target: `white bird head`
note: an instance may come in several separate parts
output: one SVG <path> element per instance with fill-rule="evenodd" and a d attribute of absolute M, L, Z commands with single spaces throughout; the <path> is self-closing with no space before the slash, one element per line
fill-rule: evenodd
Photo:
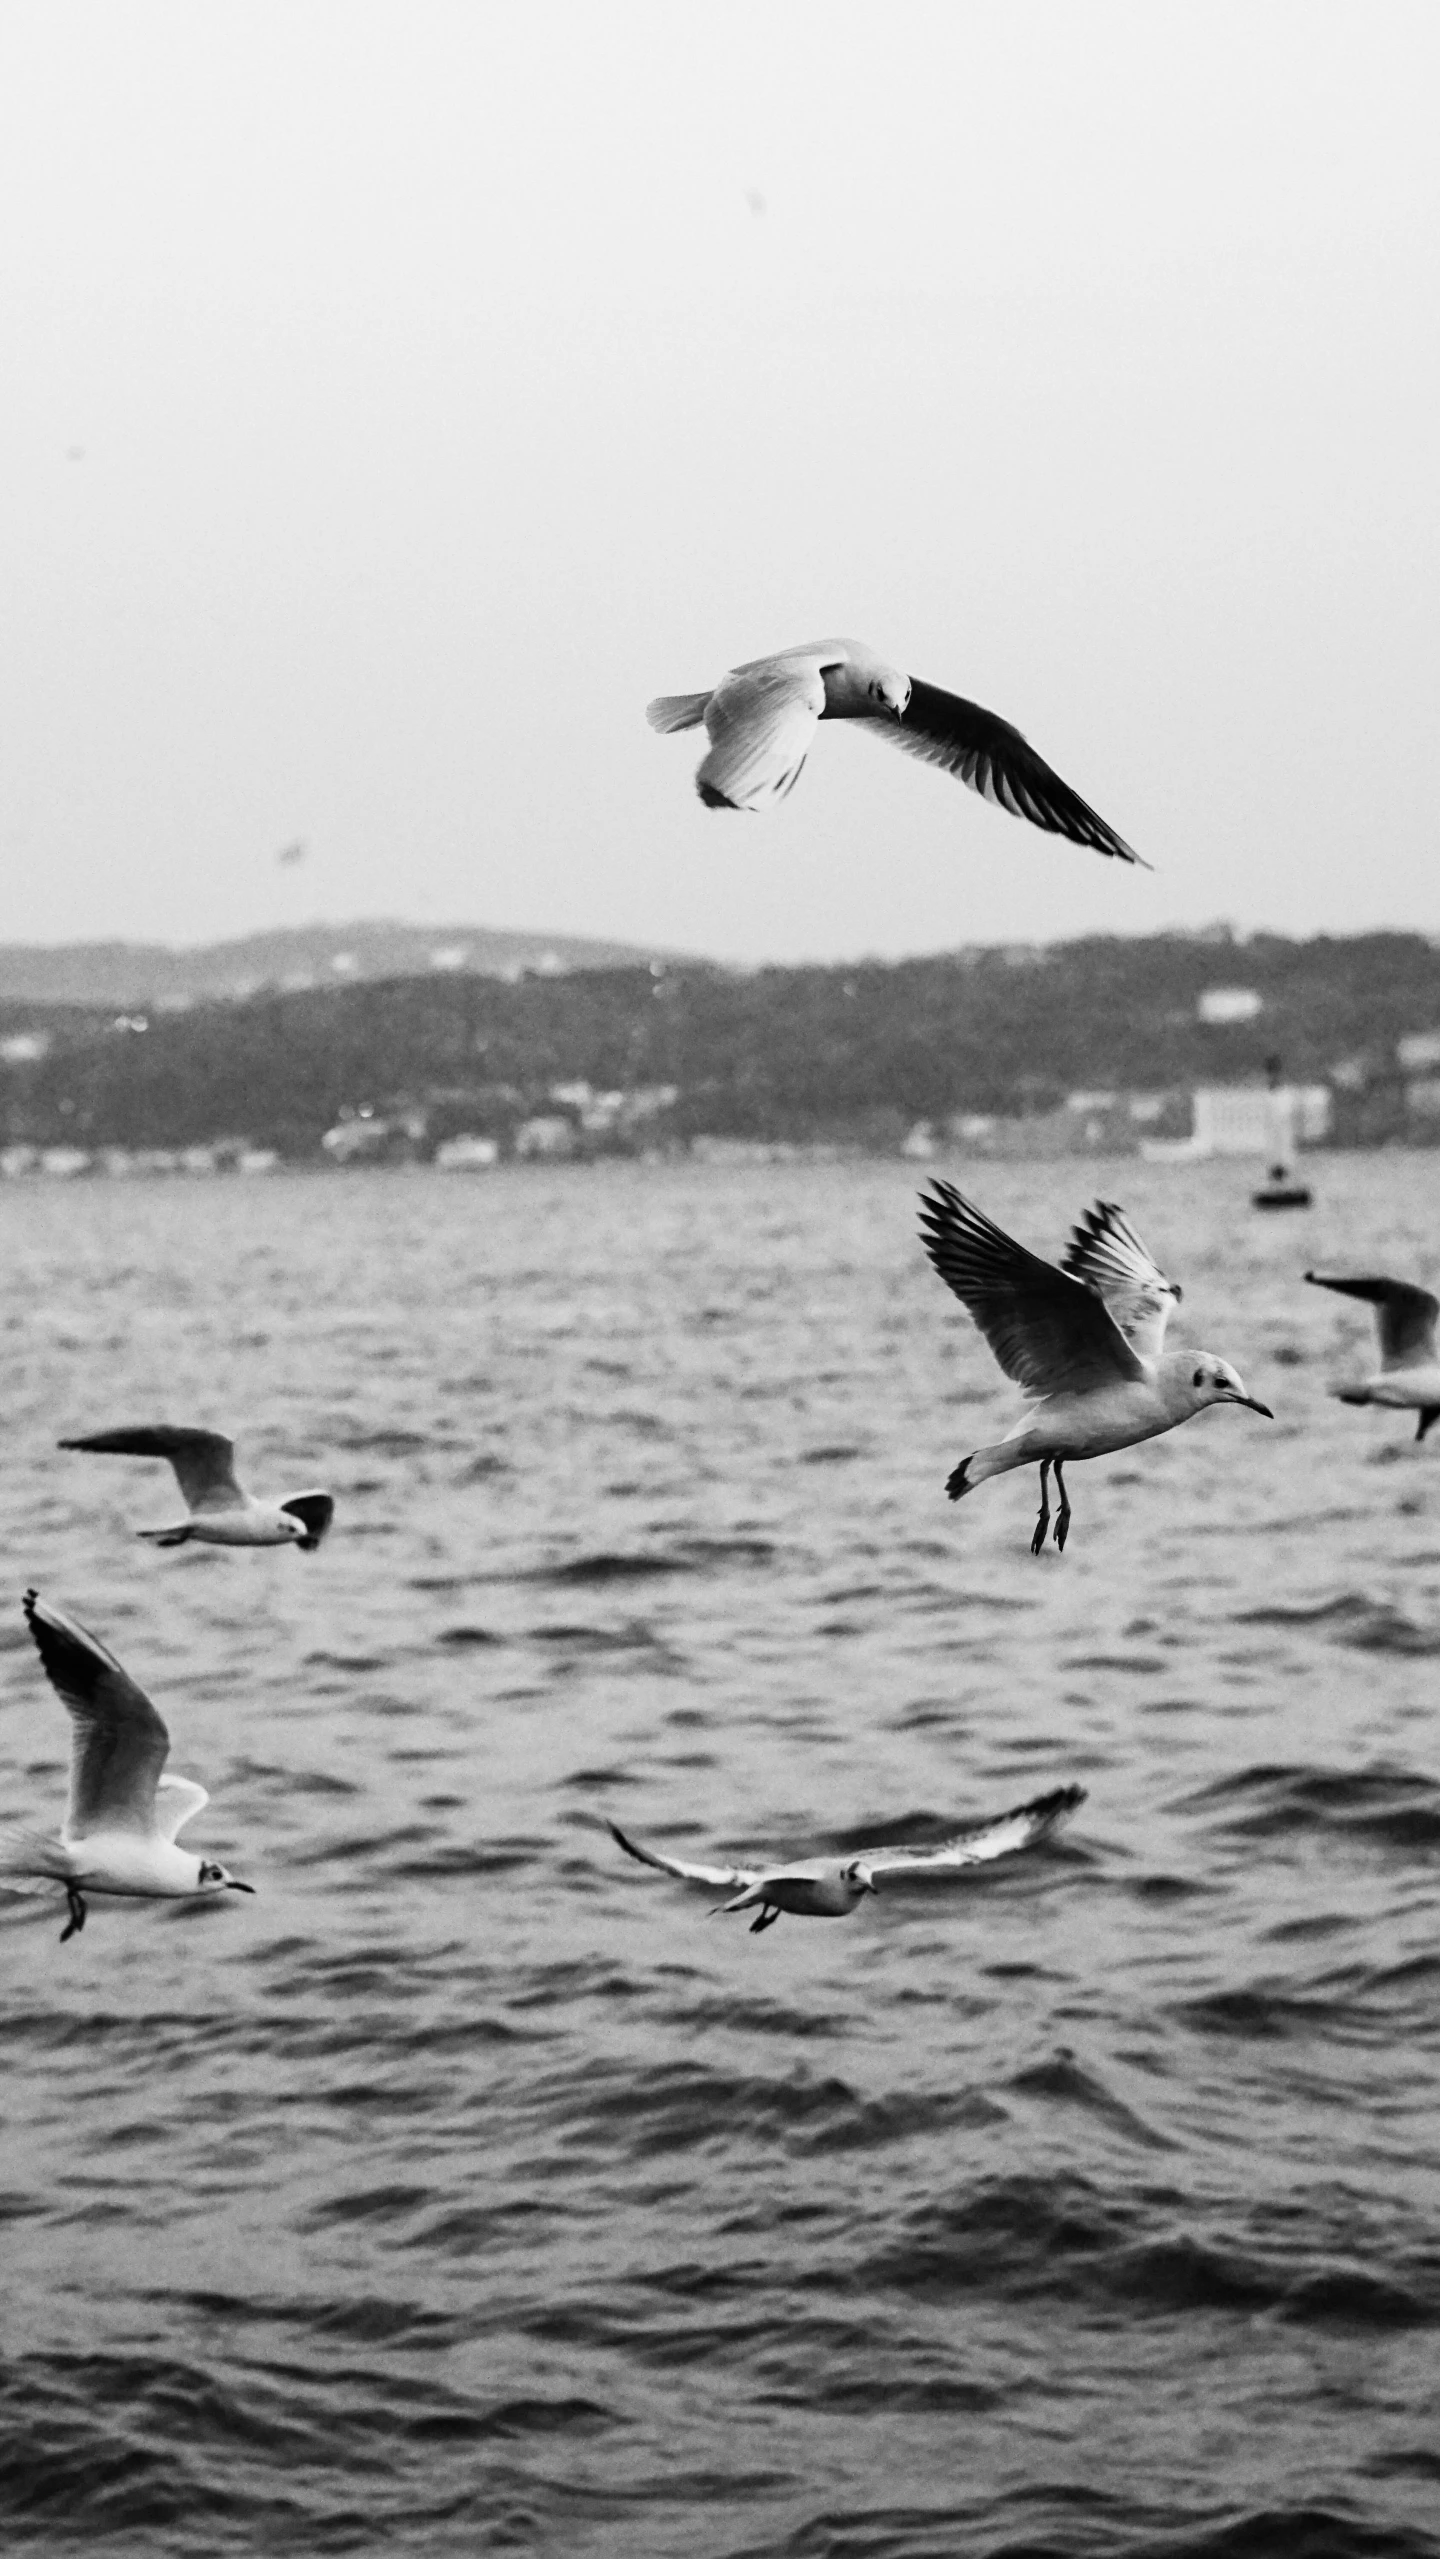
<path fill-rule="evenodd" d="M 1271 1408 L 1248 1393 L 1240 1376 L 1228 1362 L 1200 1352 L 1195 1357 L 1189 1383 L 1192 1409 L 1197 1411 L 1210 1404 L 1225 1403 L 1242 1405 L 1268 1418 L 1274 1418 Z"/>
<path fill-rule="evenodd" d="M 322 1491 L 304 1491 L 286 1497 L 279 1505 L 281 1523 L 286 1537 L 299 1545 L 303 1551 L 312 1552 L 319 1547 L 329 1530 L 335 1507 L 333 1497 Z"/>
<path fill-rule="evenodd" d="M 223 1865 L 215 1861 L 196 1858 L 196 1891 L 207 1893 L 221 1889 L 233 1889 L 254 1895 L 255 1888 L 230 1874 Z"/>
<path fill-rule="evenodd" d="M 872 1873 L 862 1860 L 854 1859 L 842 1868 L 841 1880 L 852 1888 L 858 1898 L 865 1893 L 875 1893 L 878 1889 Z"/>
<path fill-rule="evenodd" d="M 867 688 L 870 698 L 898 719 L 903 719 L 911 694 L 911 680 L 894 669 L 882 667 L 871 677 Z"/>

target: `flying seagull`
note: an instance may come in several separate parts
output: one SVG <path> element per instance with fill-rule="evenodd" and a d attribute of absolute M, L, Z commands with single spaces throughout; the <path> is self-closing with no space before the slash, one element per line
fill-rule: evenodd
<path fill-rule="evenodd" d="M 334 1498 L 324 1491 L 308 1490 L 271 1500 L 260 1500 L 244 1491 L 234 1473 L 234 1443 L 222 1434 L 194 1428 L 159 1424 L 115 1428 L 59 1441 L 62 1449 L 163 1458 L 171 1464 L 190 1516 L 181 1522 L 137 1530 L 136 1535 L 166 1548 L 194 1541 L 234 1546 L 297 1545 L 302 1551 L 313 1552 L 331 1527 Z"/>
<path fill-rule="evenodd" d="M 907 676 L 855 640 L 817 642 L 736 667 L 711 691 L 657 698 L 645 714 L 653 728 L 664 734 L 703 725 L 711 744 L 696 773 L 696 788 L 706 806 L 760 812 L 787 795 L 798 779 L 820 720 L 854 720 L 907 752 L 956 775 L 984 797 L 1047 832 L 1143 867 L 1150 866 L 1052 770 L 1011 724 L 974 703 Z"/>
<path fill-rule="evenodd" d="M 1440 1301 L 1419 1286 L 1383 1277 L 1338 1277 L 1306 1272 L 1307 1282 L 1374 1305 L 1381 1360 L 1378 1372 L 1354 1386 L 1335 1389 L 1338 1400 L 1353 1405 L 1374 1405 L 1419 1411 L 1417 1442 L 1440 1416 L 1440 1361 L 1436 1340 Z"/>
<path fill-rule="evenodd" d="M 1054 1543 L 1063 1551 L 1072 1512 L 1062 1473 L 1064 1461 L 1107 1454 L 1168 1430 L 1212 1403 L 1241 1404 L 1271 1419 L 1270 1408 L 1249 1395 L 1234 1367 L 1209 1352 L 1163 1351 L 1167 1317 L 1183 1292 L 1163 1274 L 1118 1205 L 1098 1201 L 1076 1226 L 1059 1269 L 1023 1249 L 951 1185 L 937 1180 L 921 1205 L 922 1239 L 936 1270 L 972 1314 L 1003 1370 L 1025 1391 L 1026 1405 L 1004 1440 L 974 1450 L 953 1470 L 946 1486 L 956 1502 L 992 1476 L 1038 1461 L 1042 1499 L 1031 1551 L 1040 1554 L 1049 1523 L 1048 1476 L 1053 1463 L 1059 1500 Z"/>
<path fill-rule="evenodd" d="M 820 1857 L 763 1869 L 704 1865 L 666 1856 L 632 1841 L 613 1821 L 607 1825 L 620 1847 L 632 1858 L 678 1878 L 728 1892 L 732 1897 L 715 1907 L 720 1912 L 758 1909 L 749 1933 L 760 1933 L 785 1913 L 828 1918 L 849 1916 L 866 1894 L 876 1892 L 879 1874 L 943 1872 L 990 1861 L 1029 1847 L 1055 1829 L 1085 1798 L 1086 1789 L 1074 1784 L 1041 1796 L 985 1825 L 976 1826 L 935 1847 L 879 1846 L 842 1857 Z"/>
<path fill-rule="evenodd" d="M 0 1879 L 43 1877 L 64 1883 L 70 1913 L 61 1943 L 85 1926 L 85 1891 L 139 1897 L 188 1898 L 228 1889 L 254 1892 L 220 1864 L 176 1847 L 177 1834 L 209 1800 L 205 1789 L 191 1780 L 162 1773 L 169 1749 L 169 1733 L 156 1708 L 101 1642 L 31 1588 L 24 1594 L 24 1614 L 43 1666 L 72 1721 L 69 1799 L 59 1837 L 16 1827 L 0 1834 Z"/>

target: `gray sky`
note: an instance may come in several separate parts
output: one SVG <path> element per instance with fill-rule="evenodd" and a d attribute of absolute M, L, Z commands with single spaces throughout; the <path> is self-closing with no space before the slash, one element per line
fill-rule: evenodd
<path fill-rule="evenodd" d="M 390 914 L 632 937 L 734 957 L 822 957 L 1231 919 L 1298 933 L 1393 923 L 1440 931 L 1436 804 L 1440 13 L 1432 4 L 995 0 L 449 5 L 447 0 L 8 0 L 0 17 L 0 518 L 4 527 L 0 821 L 4 939 L 208 938 L 284 921 Z M 704 812 L 691 789 L 695 738 L 654 739 L 642 720 L 651 693 L 700 687 L 740 658 L 837 631 L 1005 714 L 1159 869 L 1154 880 L 1045 838 L 867 738 L 824 731 L 795 796 L 764 820 Z"/>

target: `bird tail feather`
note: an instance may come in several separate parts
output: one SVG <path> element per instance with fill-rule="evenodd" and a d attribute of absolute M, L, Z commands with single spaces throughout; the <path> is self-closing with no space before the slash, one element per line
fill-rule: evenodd
<path fill-rule="evenodd" d="M 1363 1406 L 1372 1401 L 1368 1389 L 1361 1387 L 1340 1387 L 1332 1390 L 1335 1399 L 1348 1405 Z"/>
<path fill-rule="evenodd" d="M 652 728 L 661 734 L 674 733 L 700 725 L 711 696 L 710 691 L 666 697 L 658 697 L 647 706 L 646 717 Z"/>
<path fill-rule="evenodd" d="M 0 1825 L 0 1886 L 7 1890 L 20 1892 L 39 1891 L 44 1880 L 68 1880 L 70 1865 L 66 1850 L 53 1834 L 16 1824 Z"/>
<path fill-rule="evenodd" d="M 188 1541 L 193 1535 L 192 1524 L 182 1523 L 164 1527 L 139 1529 L 135 1533 L 137 1537 L 164 1547 L 174 1547 Z"/>
<path fill-rule="evenodd" d="M 983 1447 L 972 1452 L 954 1469 L 947 1481 L 946 1490 L 951 1501 L 958 1501 L 988 1479 L 1031 1461 L 1029 1453 L 1017 1454 L 1012 1442 L 1002 1442 Z"/>

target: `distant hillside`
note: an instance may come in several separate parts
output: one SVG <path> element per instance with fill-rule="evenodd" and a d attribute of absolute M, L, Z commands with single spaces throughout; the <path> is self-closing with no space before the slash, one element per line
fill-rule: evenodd
<path fill-rule="evenodd" d="M 1440 1098 L 1440 954 L 1421 936 L 1382 934 L 1298 943 L 1265 936 L 1239 946 L 1180 936 L 1084 941 L 1043 949 L 981 950 L 896 964 L 733 973 L 689 963 L 504 979 L 450 971 L 251 997 L 174 1013 L 0 1006 L 0 1140 L 17 1144 L 176 1148 L 226 1136 L 305 1158 L 346 1114 L 407 1112 L 427 1143 L 467 1128 L 508 1140 L 524 1115 L 560 1106 L 585 1114 L 583 1093 L 647 1093 L 651 1137 L 840 1138 L 891 1145 L 913 1121 L 969 1113 L 1040 1116 L 1081 1088 L 1179 1094 L 1198 1084 L 1257 1080 L 1277 1052 L 1290 1079 L 1336 1087 L 1339 1134 L 1367 1142 L 1398 1130 L 1402 1072 L 1427 1110 L 1427 1074 Z"/>
<path fill-rule="evenodd" d="M 631 944 L 449 925 L 421 926 L 389 921 L 283 927 L 237 940 L 187 949 L 156 944 L 92 943 L 57 946 L 0 945 L 0 1003 L 76 1004 L 132 1008 L 247 997 L 266 987 L 295 991 L 323 984 L 433 973 L 471 972 L 510 979 L 529 969 L 550 973 L 639 966 L 669 955 Z"/>

